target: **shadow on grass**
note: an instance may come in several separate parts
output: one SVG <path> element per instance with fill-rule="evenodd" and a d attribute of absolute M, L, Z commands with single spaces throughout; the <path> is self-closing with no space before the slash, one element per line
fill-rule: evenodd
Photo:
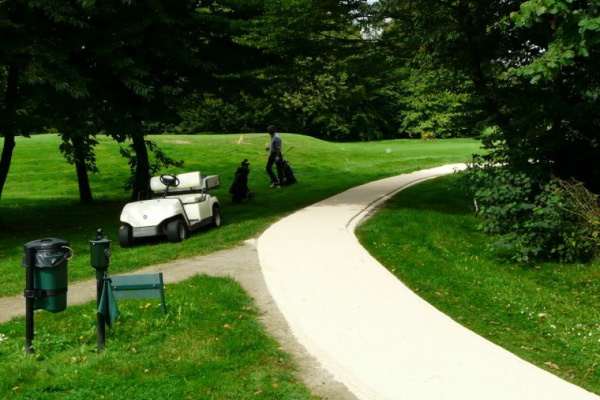
<path fill-rule="evenodd" d="M 2 243 L 0 243 L 0 249 L 9 247 L 46 237 L 55 237 L 59 235 L 63 236 L 67 239 L 76 239 L 83 235 L 93 238 L 98 228 L 102 228 L 105 232 L 114 231 L 118 228 L 120 210 L 123 204 L 122 202 L 113 201 L 107 202 L 101 201 L 90 204 L 69 203 L 62 200 L 50 200 L 42 203 L 21 203 L 0 207 L 0 219 L 2 223 Z"/>

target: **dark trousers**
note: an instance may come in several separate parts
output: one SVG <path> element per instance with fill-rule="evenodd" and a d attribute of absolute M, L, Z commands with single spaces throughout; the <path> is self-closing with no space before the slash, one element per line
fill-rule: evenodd
<path fill-rule="evenodd" d="M 279 161 L 275 161 L 277 154 L 273 152 L 271 152 L 268 159 L 266 166 L 266 171 L 270 178 L 272 183 L 283 183 L 283 177 L 282 158 L 280 157 Z M 277 166 L 276 167 L 277 173 L 277 178 L 272 170 L 273 165 Z"/>

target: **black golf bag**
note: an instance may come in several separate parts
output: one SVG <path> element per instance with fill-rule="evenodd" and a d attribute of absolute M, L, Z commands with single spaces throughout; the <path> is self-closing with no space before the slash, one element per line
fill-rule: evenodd
<path fill-rule="evenodd" d="M 232 197 L 232 201 L 239 202 L 247 198 L 252 200 L 254 197 L 254 192 L 250 191 L 248 187 L 248 176 L 250 172 L 249 167 L 249 163 L 247 159 L 245 159 L 241 162 L 241 166 L 237 168 L 235 173 L 233 182 L 229 190 Z"/>
<path fill-rule="evenodd" d="M 296 179 L 292 168 L 290 164 L 287 160 L 283 159 L 281 161 L 281 166 L 283 174 L 284 180 L 283 178 L 282 186 L 286 186 L 291 185 L 297 182 L 297 179 Z"/>

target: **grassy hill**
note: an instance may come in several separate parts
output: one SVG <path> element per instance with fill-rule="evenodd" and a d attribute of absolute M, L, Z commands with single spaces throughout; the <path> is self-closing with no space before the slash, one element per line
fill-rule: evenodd
<path fill-rule="evenodd" d="M 23 271 L 20 266 L 24 243 L 47 237 L 55 237 L 68 241 L 76 254 L 69 264 L 69 279 L 73 281 L 92 278 L 94 274 L 89 263 L 89 240 L 95 238 L 97 229 L 102 228 L 106 236 L 113 241 L 111 271 L 122 272 L 171 260 L 226 248 L 258 235 L 274 221 L 291 212 L 359 184 L 385 177 L 443 164 L 468 161 L 471 154 L 478 151 L 479 142 L 469 139 L 441 140 L 437 141 L 401 140 L 361 143 L 331 143 L 300 135 L 282 134 L 286 157 L 292 164 L 299 184 L 277 190 L 269 189 L 269 181 L 265 171 L 267 134 L 245 134 L 241 135 L 163 135 L 150 137 L 172 158 L 185 161 L 185 168 L 160 172 L 175 173 L 198 170 L 206 174 L 220 174 L 222 187 L 210 193 L 218 196 L 222 204 L 223 224 L 222 228 L 203 231 L 180 243 L 157 242 L 147 246 L 121 249 L 116 242 L 120 211 L 130 196 L 122 187 L 129 174 L 129 166 L 119 153 L 119 144 L 106 137 L 100 137 L 96 151 L 99 174 L 89 175 L 95 202 L 91 205 L 79 205 L 75 168 L 67 164 L 58 150 L 60 139 L 57 135 L 41 135 L 18 139 L 9 176 L 0 203 L 0 270 L 3 274 L 0 296 L 13 295 L 21 292 L 24 284 Z M 228 192 L 236 169 L 245 157 L 250 161 L 249 187 L 256 193 L 256 199 L 233 205 Z"/>

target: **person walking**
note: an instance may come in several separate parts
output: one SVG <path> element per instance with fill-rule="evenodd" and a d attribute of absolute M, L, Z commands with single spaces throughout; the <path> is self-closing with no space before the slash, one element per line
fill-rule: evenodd
<path fill-rule="evenodd" d="M 282 163 L 283 159 L 281 151 L 282 151 L 282 142 L 281 137 L 277 134 L 275 125 L 268 125 L 267 131 L 271 138 L 270 143 L 266 148 L 269 154 L 266 166 L 266 171 L 271 181 L 270 188 L 276 188 L 281 187 L 283 180 L 283 172 Z M 277 175 L 276 177 L 272 169 L 273 165 L 275 165 L 277 171 Z"/>

